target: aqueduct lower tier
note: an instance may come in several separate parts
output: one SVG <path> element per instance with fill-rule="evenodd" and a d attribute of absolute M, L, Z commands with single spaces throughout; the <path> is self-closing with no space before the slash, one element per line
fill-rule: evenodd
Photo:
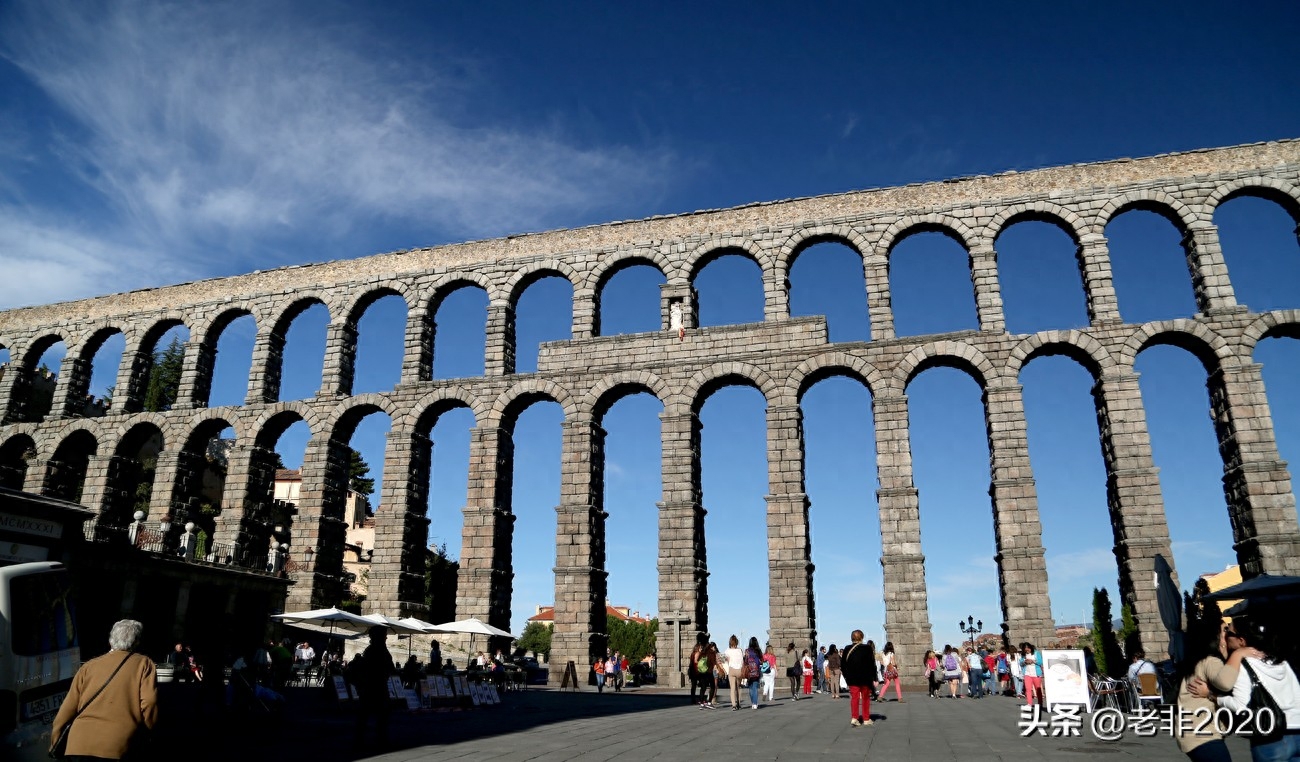
<path fill-rule="evenodd" d="M 368 603 L 375 611 L 421 612 L 431 428 L 446 410 L 468 407 L 475 418 L 456 614 L 509 626 L 512 576 L 512 428 L 519 411 L 541 398 L 563 407 L 563 464 L 556 540 L 554 662 L 582 662 L 603 644 L 605 602 L 602 416 L 624 394 L 649 391 L 663 403 L 658 612 L 680 614 L 682 648 L 708 629 L 707 568 L 700 483 L 700 406 L 719 385 L 750 384 L 766 397 L 769 477 L 767 511 L 771 642 L 812 643 L 816 636 L 800 406 L 802 392 L 826 375 L 850 375 L 870 387 L 874 408 L 887 634 L 908 666 L 932 643 L 908 431 L 907 382 L 933 364 L 963 368 L 983 387 L 991 462 L 991 498 L 1003 611 L 1012 639 L 1051 640 L 1053 625 L 1019 373 L 1033 356 L 1064 353 L 1092 373 L 1123 602 L 1132 604 L 1149 655 L 1166 648 L 1152 575 L 1173 557 L 1133 361 L 1141 349 L 1160 342 L 1189 348 L 1205 365 L 1236 551 L 1246 573 L 1300 573 L 1300 536 L 1290 474 L 1279 457 L 1254 346 L 1267 335 L 1300 335 L 1300 310 L 1254 314 L 1236 303 L 1212 218 L 1218 204 L 1240 195 L 1260 195 L 1280 203 L 1300 223 L 1300 142 L 1285 141 L 851 193 L 529 235 L 284 269 L 0 313 L 0 345 L 11 351 L 11 371 L 0 379 L 0 483 L 59 496 L 79 495 L 106 530 L 128 523 L 140 440 L 161 437 L 151 506 L 168 506 L 179 526 L 194 508 L 205 441 L 229 425 L 236 431 L 214 539 L 233 563 L 265 563 L 247 550 L 268 545 L 275 441 L 289 424 L 304 419 L 311 429 L 294 532 L 295 580 L 288 606 L 321 605 L 341 592 L 347 445 L 359 419 L 379 409 L 391 417 Z M 1001 229 L 1025 218 L 1053 222 L 1074 239 L 1091 324 L 1081 329 L 1012 336 L 1005 331 L 994 244 Z M 1198 309 L 1195 317 L 1140 325 L 1120 320 L 1104 232 L 1108 219 L 1133 207 L 1158 211 L 1180 229 Z M 963 243 L 969 254 L 980 329 L 938 336 L 895 337 L 888 281 L 889 252 L 910 233 L 938 230 Z M 842 242 L 861 254 L 873 340 L 830 344 L 824 318 L 790 318 L 788 272 L 801 250 L 827 240 Z M 434 314 L 444 295 L 469 282 L 490 295 L 485 376 L 433 381 Z M 762 267 L 766 315 L 762 323 L 697 329 L 693 275 L 722 253 L 743 253 Z M 376 298 L 399 294 L 408 306 L 401 384 L 389 393 L 352 395 L 358 317 Z M 514 307 L 524 287 L 552 274 L 573 284 L 572 340 L 543 345 L 536 373 L 514 373 Z M 602 338 L 598 324 L 600 288 L 620 267 L 648 262 L 663 272 L 662 331 Z M 321 392 L 311 400 L 277 403 L 285 327 L 306 305 L 324 302 L 331 314 Z M 253 315 L 258 329 L 245 405 L 207 409 L 217 336 L 233 318 Z M 165 414 L 140 412 L 143 385 L 158 336 L 178 323 L 190 328 L 177 404 Z M 81 419 L 91 356 L 116 331 L 127 338 L 111 415 Z M 67 345 L 50 416 L 29 422 L 26 403 L 35 363 L 59 339 Z M 658 650 L 664 665 L 678 653 L 662 628 Z"/>

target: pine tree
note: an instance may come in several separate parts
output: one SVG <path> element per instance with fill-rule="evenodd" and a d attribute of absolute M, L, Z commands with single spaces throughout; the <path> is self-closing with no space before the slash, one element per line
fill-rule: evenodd
<path fill-rule="evenodd" d="M 1113 627 L 1111 603 L 1107 589 L 1093 589 L 1093 629 L 1092 633 L 1094 656 L 1099 672 L 1113 676 L 1122 676 L 1125 672 L 1124 659 Z"/>
<path fill-rule="evenodd" d="M 178 394 L 184 359 L 184 348 L 178 337 L 173 337 L 168 347 L 161 351 L 155 352 L 143 403 L 144 410 L 150 412 L 159 412 L 169 410 L 175 402 Z"/>
<path fill-rule="evenodd" d="M 359 452 L 354 449 L 350 449 L 349 478 L 349 489 L 354 492 L 367 498 L 375 492 L 375 480 L 368 477 L 371 469 Z"/>

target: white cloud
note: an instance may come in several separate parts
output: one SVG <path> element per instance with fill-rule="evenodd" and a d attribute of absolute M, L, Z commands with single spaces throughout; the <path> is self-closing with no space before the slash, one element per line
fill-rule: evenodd
<path fill-rule="evenodd" d="M 1049 553 L 1046 557 L 1049 579 L 1054 584 L 1072 582 L 1082 580 L 1095 587 L 1114 587 L 1118 572 L 1118 566 L 1112 547 L 1097 547 L 1062 553 Z"/>
<path fill-rule="evenodd" d="M 29 261 L 34 273 L 77 255 L 95 271 L 118 265 L 95 239 L 146 240 L 155 245 L 126 253 L 130 261 L 151 263 L 164 252 L 177 269 L 211 270 L 215 251 L 234 258 L 277 251 L 277 243 L 304 235 L 325 239 L 396 221 L 451 240 L 543 228 L 658 188 L 672 159 L 666 152 L 640 153 L 622 146 L 576 146 L 551 119 L 546 126 L 491 121 L 476 115 L 475 103 L 490 100 L 492 83 L 466 73 L 476 67 L 438 59 L 436 40 L 418 53 L 392 50 L 352 25 L 331 23 L 311 5 L 291 19 L 272 3 L 202 5 L 125 3 L 102 6 L 33 4 L 10 9 L 0 27 L 4 54 L 74 122 L 50 147 L 112 213 L 103 230 L 66 233 L 64 224 L 1 233 L 8 256 Z M 24 136 L 5 135 L 0 164 L 30 160 Z M 53 298 L 81 293 L 76 279 L 61 291 L 52 282 Z M 258 261 L 262 266 L 300 260 L 279 250 L 280 262 Z M 0 218 L 7 226 L 18 210 L 11 205 Z M 59 224 L 77 218 L 68 210 Z"/>

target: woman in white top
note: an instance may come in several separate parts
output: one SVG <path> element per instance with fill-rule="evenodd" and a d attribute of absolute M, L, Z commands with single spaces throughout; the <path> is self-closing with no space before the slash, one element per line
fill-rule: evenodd
<path fill-rule="evenodd" d="M 732 710 L 740 710 L 740 682 L 743 677 L 744 653 L 739 647 L 739 639 L 733 634 L 729 640 L 729 647 L 724 653 L 725 667 L 728 680 Z"/>
<path fill-rule="evenodd" d="M 882 653 L 882 667 L 881 672 L 883 683 L 880 689 L 880 701 L 887 701 L 886 695 L 891 684 L 895 687 L 896 701 L 901 702 L 901 683 L 897 666 L 893 642 L 887 642 L 884 646 Z"/>
<path fill-rule="evenodd" d="M 1235 712 L 1245 712 L 1250 703 L 1253 682 L 1257 682 L 1272 696 L 1283 716 L 1268 718 L 1257 714 L 1250 718 L 1255 730 L 1274 730 L 1270 734 L 1256 733 L 1251 737 L 1251 755 L 1255 762 L 1270 762 L 1274 760 L 1300 760 L 1300 683 L 1288 663 L 1275 655 L 1280 652 L 1272 632 L 1258 626 L 1227 629 L 1224 637 L 1239 641 L 1244 640 L 1244 645 L 1262 651 L 1265 658 L 1246 657 L 1238 674 L 1231 694 L 1218 697 L 1216 703 Z"/>

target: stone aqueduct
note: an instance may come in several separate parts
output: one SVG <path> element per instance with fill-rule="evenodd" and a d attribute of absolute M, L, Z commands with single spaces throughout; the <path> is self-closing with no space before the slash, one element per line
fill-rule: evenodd
<path fill-rule="evenodd" d="M 432 425 L 448 409 L 467 407 L 474 417 L 457 612 L 507 626 L 510 618 L 512 573 L 512 427 L 517 414 L 538 398 L 558 402 L 564 411 L 552 659 L 582 663 L 604 629 L 603 414 L 625 394 L 649 391 L 662 402 L 662 500 L 659 504 L 658 611 L 684 614 L 683 642 L 708 629 L 707 568 L 699 463 L 700 407 L 716 388 L 740 383 L 760 389 L 767 402 L 770 639 L 812 643 L 815 627 L 800 406 L 802 391 L 827 375 L 849 375 L 868 386 L 874 405 L 887 631 L 908 666 L 932 643 L 909 441 L 907 385 L 918 372 L 938 364 L 964 369 L 983 387 L 991 463 L 991 498 L 1003 611 L 1012 639 L 1049 640 L 1053 627 L 1034 478 L 1030 468 L 1019 369 L 1034 356 L 1061 353 L 1078 360 L 1092 375 L 1123 600 L 1132 604 L 1149 654 L 1165 651 L 1152 575 L 1173 556 L 1133 360 L 1144 347 L 1165 342 L 1191 350 L 1205 365 L 1236 552 L 1247 573 L 1300 573 L 1300 535 L 1290 474 L 1278 453 L 1254 347 L 1264 336 L 1300 336 L 1300 310 L 1254 314 L 1236 303 L 1212 218 L 1218 204 L 1242 194 L 1278 201 L 1300 223 L 1300 141 L 1284 141 L 841 194 L 504 238 L 297 267 L 0 313 L 0 341 L 15 368 L 0 381 L 0 477 L 31 492 L 76 496 L 108 526 L 128 522 L 131 456 L 143 436 L 162 435 L 152 501 L 183 517 L 192 504 L 205 440 L 229 424 L 236 432 L 215 540 L 235 545 L 264 544 L 275 441 L 289 424 L 304 419 L 310 427 L 294 546 L 314 549 L 290 593 L 290 608 L 321 604 L 340 591 L 347 445 L 359 419 L 379 409 L 391 417 L 369 594 L 374 610 L 420 611 Z M 1003 227 L 1025 219 L 1051 221 L 1074 239 L 1091 324 L 1083 328 L 1014 336 L 1005 332 L 994 243 Z M 1112 216 L 1133 208 L 1157 211 L 1180 229 L 1198 310 L 1191 318 L 1132 326 L 1120 320 L 1104 231 Z M 888 279 L 891 248 L 918 231 L 943 231 L 968 249 L 979 330 L 931 336 L 895 337 Z M 831 345 L 824 318 L 790 318 L 787 274 L 802 250 L 823 240 L 843 242 L 862 255 L 872 341 Z M 433 317 L 444 295 L 468 283 L 489 293 L 485 376 L 433 381 Z M 764 322 L 697 329 L 692 277 L 705 263 L 726 252 L 756 260 L 763 273 Z M 373 300 L 399 294 L 409 308 L 400 384 L 389 393 L 352 395 L 358 317 Z M 531 281 L 557 273 L 573 285 L 572 340 L 543 344 L 536 373 L 514 373 L 514 304 Z M 598 315 L 602 286 L 620 267 L 649 263 L 663 272 L 661 332 L 601 337 Z M 277 403 L 284 334 L 294 316 L 319 301 L 331 314 L 321 391 L 311 400 Z M 217 337 L 233 318 L 253 314 L 258 329 L 245 405 L 207 408 Z M 161 333 L 180 323 L 190 328 L 178 403 L 166 413 L 138 412 L 152 349 Z M 112 415 L 76 418 L 88 381 L 90 359 L 108 335 L 120 331 L 127 337 Z M 24 421 L 25 384 L 44 350 L 61 339 L 67 346 L 51 413 L 41 422 Z M 666 632 L 661 633 L 660 658 L 673 654 Z"/>

